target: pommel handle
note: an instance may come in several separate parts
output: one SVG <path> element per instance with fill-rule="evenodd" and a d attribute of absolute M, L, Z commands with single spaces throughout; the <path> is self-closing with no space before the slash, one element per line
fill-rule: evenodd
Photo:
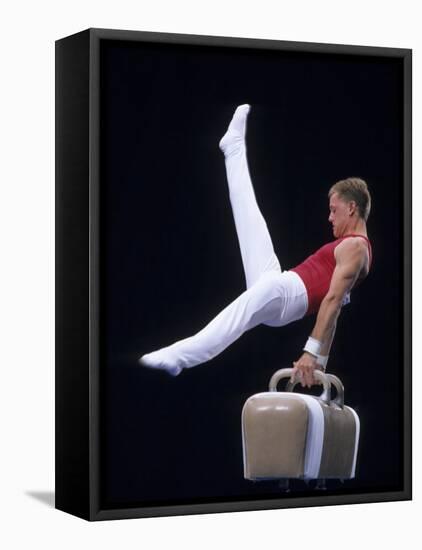
<path fill-rule="evenodd" d="M 326 374 L 319 370 L 314 370 L 314 378 L 323 384 L 323 391 L 319 398 L 329 406 L 331 399 L 331 385 L 330 380 Z M 280 380 L 286 378 L 290 378 L 293 373 L 293 368 L 285 368 L 279 370 L 274 373 L 270 380 L 269 385 L 269 391 L 273 392 L 277 391 L 277 386 Z M 295 384 L 288 384 L 287 391 L 291 391 L 290 388 L 294 387 Z"/>

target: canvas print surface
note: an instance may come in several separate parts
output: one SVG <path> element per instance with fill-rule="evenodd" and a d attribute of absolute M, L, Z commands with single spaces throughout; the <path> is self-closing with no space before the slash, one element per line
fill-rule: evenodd
<path fill-rule="evenodd" d="M 402 490 L 403 484 L 403 349 L 402 326 L 403 304 L 403 77 L 401 59 L 226 47 L 102 40 L 100 52 L 100 141 L 101 333 L 100 378 L 101 392 L 101 500 L 103 508 L 271 499 Z M 269 381 L 278 370 L 295 366 L 305 383 L 310 380 L 309 357 L 314 357 L 319 371 L 332 375 L 332 399 L 344 395 L 345 408 L 329 400 L 322 406 L 313 398 L 328 390 L 322 377 L 311 389 L 295 385 L 296 398 L 284 392 L 291 370 L 269 393 Z M 324 299 L 330 289 L 342 302 L 334 316 Z M 283 407 L 289 411 L 288 422 L 277 416 Z M 318 338 L 307 339 L 319 334 L 328 345 L 319 349 Z"/>

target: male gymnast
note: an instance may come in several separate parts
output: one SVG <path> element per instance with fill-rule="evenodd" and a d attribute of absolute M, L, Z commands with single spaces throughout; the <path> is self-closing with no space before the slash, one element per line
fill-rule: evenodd
<path fill-rule="evenodd" d="M 361 178 L 349 178 L 337 182 L 329 190 L 329 221 L 332 225 L 335 240 L 326 244 L 294 268 L 282 271 L 272 243 L 266 223 L 257 204 L 248 168 L 245 139 L 247 117 L 251 107 L 247 104 L 237 107 L 226 132 L 218 145 L 224 154 L 230 198 L 246 280 L 246 290 L 223 310 L 204 328 L 194 335 L 142 356 L 139 360 L 141 365 L 151 368 L 164 370 L 176 377 L 183 369 L 193 367 L 214 358 L 245 332 L 260 324 L 276 327 L 285 325 L 311 314 L 317 313 L 314 327 L 303 349 L 302 355 L 293 365 L 292 381 L 299 381 L 303 387 L 317 383 L 313 375 L 315 369 L 325 370 L 341 308 L 350 301 L 350 291 L 367 276 L 372 262 L 372 250 L 367 234 L 366 222 L 371 208 L 371 198 L 366 184 Z"/>

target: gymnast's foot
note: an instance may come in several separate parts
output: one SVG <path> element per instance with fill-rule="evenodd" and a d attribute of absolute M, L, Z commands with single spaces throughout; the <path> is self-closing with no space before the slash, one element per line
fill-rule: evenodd
<path fill-rule="evenodd" d="M 159 350 L 142 356 L 138 361 L 142 366 L 154 369 L 163 370 L 169 373 L 170 375 L 175 376 L 179 375 L 182 370 L 182 367 L 176 365 L 174 359 L 173 361 L 168 357 L 164 350 Z"/>
<path fill-rule="evenodd" d="M 219 146 L 225 155 L 229 154 L 239 146 L 239 145 L 244 143 L 246 132 L 246 123 L 248 114 L 250 110 L 250 104 L 244 104 L 237 107 L 231 121 L 225 134 L 219 143 Z"/>

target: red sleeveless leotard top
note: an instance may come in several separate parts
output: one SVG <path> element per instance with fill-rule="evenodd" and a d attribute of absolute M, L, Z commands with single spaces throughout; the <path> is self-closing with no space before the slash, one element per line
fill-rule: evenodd
<path fill-rule="evenodd" d="M 297 266 L 289 271 L 295 271 L 302 279 L 306 288 L 308 296 L 308 309 L 306 315 L 318 312 L 322 300 L 328 292 L 336 262 L 334 254 L 334 250 L 338 244 L 346 238 L 359 236 L 367 240 L 369 251 L 369 268 L 371 267 L 372 261 L 372 250 L 370 242 L 364 235 L 349 234 L 323 246 Z M 359 282 L 359 279 L 355 285 Z"/>

